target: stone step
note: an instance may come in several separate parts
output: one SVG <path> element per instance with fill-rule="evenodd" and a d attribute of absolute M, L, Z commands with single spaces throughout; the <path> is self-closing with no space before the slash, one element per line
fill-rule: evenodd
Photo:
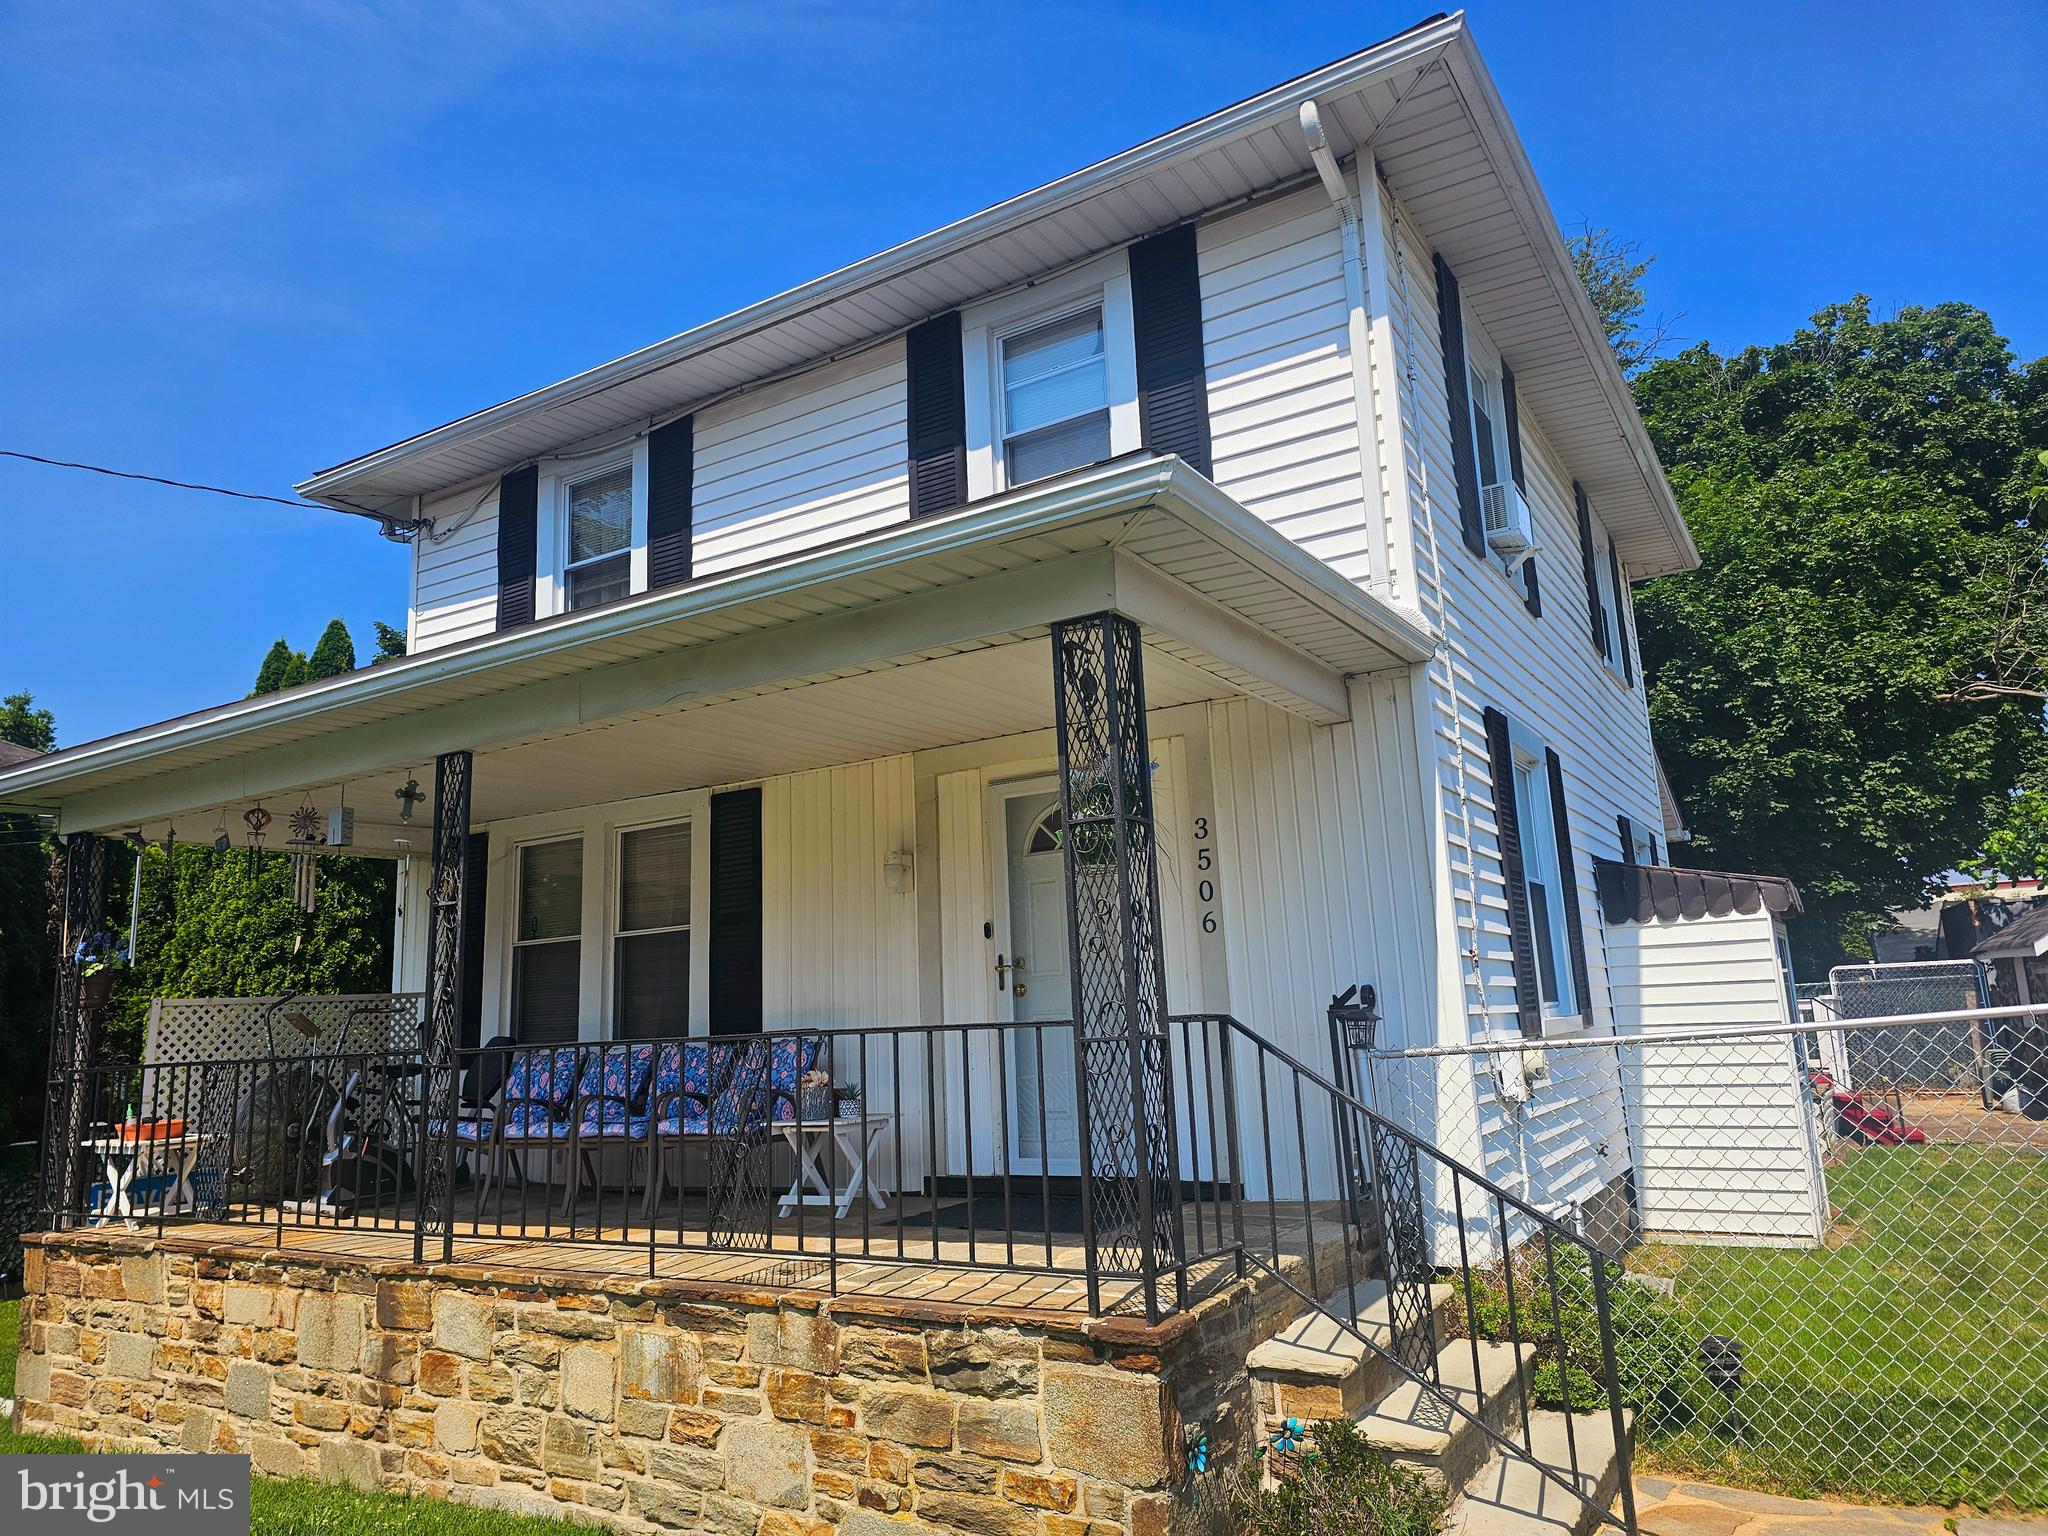
<path fill-rule="evenodd" d="M 1362 1332 L 1383 1349 L 1391 1347 L 1392 1335 L 1387 1288 L 1382 1280 L 1370 1280 L 1359 1284 L 1349 1296 L 1326 1299 L 1323 1310 L 1309 1311 L 1254 1348 L 1247 1358 L 1247 1368 L 1268 1414 L 1276 1418 L 1299 1417 L 1306 1421 L 1355 1416 L 1394 1387 L 1402 1373 L 1330 1314 L 1348 1312 Z M 1428 1292 L 1440 1338 L 1453 1303 L 1455 1290 L 1449 1285 L 1433 1285 Z"/>
<path fill-rule="evenodd" d="M 1436 1389 L 1403 1375 L 1357 1422 L 1365 1439 L 1392 1459 L 1420 1469 L 1449 1489 L 1461 1488 L 1497 1448 L 1480 1423 L 1511 1437 L 1519 1433 L 1526 1405 L 1527 1374 L 1533 1369 L 1535 1346 L 1453 1339 L 1438 1351 Z"/>
<path fill-rule="evenodd" d="M 1577 1498 L 1522 1457 L 1497 1453 L 1466 1481 L 1447 1518 L 1443 1536 L 1588 1536 L 1601 1524 L 1601 1512 L 1610 1509 L 1620 1490 L 1621 1460 L 1615 1444 L 1610 1417 L 1605 1413 L 1572 1415 L 1568 1439 L 1564 1413 L 1537 1409 L 1528 1414 L 1529 1454 L 1584 1489 L 1585 1498 Z M 1580 1473 L 1573 1480 L 1571 1449 L 1575 1442 Z"/>

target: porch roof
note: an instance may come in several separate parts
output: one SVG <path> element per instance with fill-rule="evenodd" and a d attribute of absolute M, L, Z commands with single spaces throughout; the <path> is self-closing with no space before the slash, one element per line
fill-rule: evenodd
<path fill-rule="evenodd" d="M 358 852 L 394 851 L 396 814 L 386 780 L 462 747 L 500 758 L 495 771 L 479 762 L 479 795 L 495 784 L 511 798 L 479 808 L 487 816 L 705 785 L 1037 729 L 1050 722 L 1050 680 L 1040 641 L 1053 620 L 1114 607 L 1144 626 L 1153 706 L 1248 693 L 1323 724 L 1347 717 L 1345 677 L 1426 659 L 1434 639 L 1415 617 L 1366 593 L 1171 456 L 1135 455 L 929 518 L 626 600 L 140 728 L 0 770 L 0 806 L 57 811 L 63 829 L 212 835 L 214 814 L 253 800 L 338 790 L 358 809 Z M 637 725 L 649 728 L 594 744 L 577 738 Z M 721 705 L 679 734 L 678 715 Z"/>

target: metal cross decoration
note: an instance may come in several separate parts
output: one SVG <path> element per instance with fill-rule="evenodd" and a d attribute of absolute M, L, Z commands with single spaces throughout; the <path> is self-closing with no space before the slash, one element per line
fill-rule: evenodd
<path fill-rule="evenodd" d="M 415 808 L 428 797 L 421 789 L 416 778 L 410 775 L 406 781 L 393 795 L 401 802 L 401 821 L 408 824 L 412 821 Z"/>

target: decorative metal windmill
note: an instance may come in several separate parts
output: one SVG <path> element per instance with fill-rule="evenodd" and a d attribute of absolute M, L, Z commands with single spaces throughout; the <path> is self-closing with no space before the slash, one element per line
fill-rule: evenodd
<path fill-rule="evenodd" d="M 317 902 L 317 868 L 314 850 L 323 842 L 321 814 L 308 797 L 291 813 L 289 845 L 292 849 L 294 900 L 301 910 L 310 915 L 315 911 Z"/>

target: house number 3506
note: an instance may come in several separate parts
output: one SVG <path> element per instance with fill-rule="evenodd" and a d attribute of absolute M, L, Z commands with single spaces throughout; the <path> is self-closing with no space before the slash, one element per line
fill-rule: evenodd
<path fill-rule="evenodd" d="M 1217 932 L 1219 924 L 1215 904 L 1215 860 L 1209 817 L 1199 816 L 1194 819 L 1195 863 L 1198 876 L 1197 895 L 1201 909 L 1200 926 L 1205 935 Z"/>

